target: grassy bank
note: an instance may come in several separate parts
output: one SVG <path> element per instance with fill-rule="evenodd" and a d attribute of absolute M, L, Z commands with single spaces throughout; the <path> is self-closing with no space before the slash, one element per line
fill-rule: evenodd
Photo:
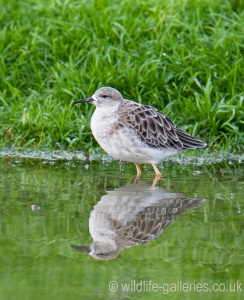
<path fill-rule="evenodd" d="M 225 0 L 181 1 L 138 0 L 132 1 L 98 1 L 72 0 L 34 1 L 2 0 L 0 6 L 0 144 L 1 148 L 34 148 L 84 150 L 98 147 L 90 132 L 89 121 L 94 107 L 87 105 L 73 107 L 72 102 L 77 99 L 89 96 L 99 87 L 106 85 L 118 88 L 125 97 L 155 106 L 169 116 L 179 127 L 208 142 L 211 150 L 223 150 L 241 152 L 244 148 L 244 93 L 243 89 L 244 77 L 244 6 L 242 1 L 229 1 Z"/>

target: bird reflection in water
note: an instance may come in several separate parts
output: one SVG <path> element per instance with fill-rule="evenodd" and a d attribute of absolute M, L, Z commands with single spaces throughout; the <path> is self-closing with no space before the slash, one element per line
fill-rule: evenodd
<path fill-rule="evenodd" d="M 187 211 L 192 208 L 198 208 L 205 199 L 203 198 L 190 198 L 178 193 L 171 192 L 157 186 L 151 187 L 145 183 L 139 181 L 137 184 L 133 184 L 107 192 L 95 206 L 90 215 L 89 222 L 89 230 L 94 242 L 87 246 L 78 246 L 72 245 L 71 247 L 76 250 L 81 252 L 88 253 L 94 258 L 100 260 L 107 260 L 116 258 L 121 250 L 134 246 L 147 243 L 157 238 L 170 223 L 175 220 L 176 216 Z"/>

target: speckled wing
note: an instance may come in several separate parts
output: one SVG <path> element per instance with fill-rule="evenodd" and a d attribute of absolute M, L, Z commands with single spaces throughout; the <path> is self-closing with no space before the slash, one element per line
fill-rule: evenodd
<path fill-rule="evenodd" d="M 204 199 L 202 198 L 181 198 L 179 199 L 171 199 L 163 205 L 159 206 L 153 206 L 145 207 L 137 216 L 134 220 L 128 220 L 124 226 L 115 228 L 115 223 L 113 226 L 115 233 L 116 231 L 117 241 L 120 241 L 122 248 L 126 248 L 135 245 L 143 244 L 151 241 L 157 238 L 168 225 L 174 220 L 175 220 L 176 216 L 187 211 L 191 208 L 195 208 L 199 207 Z"/>
<path fill-rule="evenodd" d="M 119 109 L 119 121 L 125 125 L 129 127 L 135 131 L 138 137 L 150 147 L 160 149 L 170 149 L 179 150 L 201 148 L 206 148 L 207 144 L 197 139 L 186 133 L 180 129 L 166 116 L 155 108 L 148 105 L 144 105 L 131 101 L 127 101 L 122 104 Z"/>

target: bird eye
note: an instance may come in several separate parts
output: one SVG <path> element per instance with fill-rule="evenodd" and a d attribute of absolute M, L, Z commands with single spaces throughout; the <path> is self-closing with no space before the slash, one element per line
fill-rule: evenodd
<path fill-rule="evenodd" d="M 108 98 L 108 95 L 103 95 L 100 97 L 104 98 Z"/>

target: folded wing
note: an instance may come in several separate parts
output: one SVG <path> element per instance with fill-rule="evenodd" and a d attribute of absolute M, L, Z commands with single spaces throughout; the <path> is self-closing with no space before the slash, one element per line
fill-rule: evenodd
<path fill-rule="evenodd" d="M 128 101 L 123 103 L 119 111 L 120 117 L 120 122 L 129 127 L 136 132 L 137 136 L 151 148 L 164 149 L 168 149 L 181 150 L 188 149 L 205 148 L 207 147 L 207 143 L 193 137 L 180 129 L 166 116 L 155 108 L 148 105 L 142 105 L 135 102 Z"/>

